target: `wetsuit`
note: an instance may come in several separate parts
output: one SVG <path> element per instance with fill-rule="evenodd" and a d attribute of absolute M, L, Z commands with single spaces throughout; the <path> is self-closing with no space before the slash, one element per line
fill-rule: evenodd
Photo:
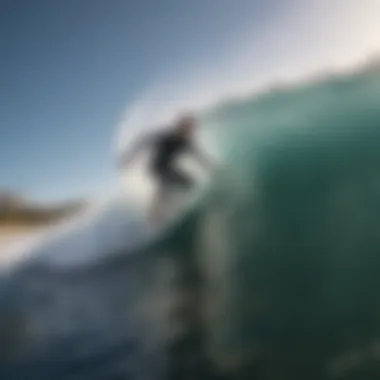
<path fill-rule="evenodd" d="M 150 165 L 151 172 L 163 183 L 166 185 L 172 185 L 188 189 L 192 187 L 193 181 L 189 175 L 175 166 L 175 162 L 181 154 L 193 151 L 191 140 L 182 136 L 170 132 L 161 134 L 155 137 L 153 145 L 153 154 Z"/>

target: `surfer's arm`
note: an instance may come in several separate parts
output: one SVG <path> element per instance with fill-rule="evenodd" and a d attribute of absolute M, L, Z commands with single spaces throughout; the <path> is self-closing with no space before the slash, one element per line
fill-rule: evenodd
<path fill-rule="evenodd" d="M 131 165 L 133 161 L 140 152 L 148 147 L 153 141 L 155 136 L 152 134 L 148 135 L 146 135 L 141 138 L 135 142 L 135 143 L 130 149 L 123 153 L 119 161 L 119 166 L 123 167 L 121 168 L 126 168 L 130 165 Z"/>

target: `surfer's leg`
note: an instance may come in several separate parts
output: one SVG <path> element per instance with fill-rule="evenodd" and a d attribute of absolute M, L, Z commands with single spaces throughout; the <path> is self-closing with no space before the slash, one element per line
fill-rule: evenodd
<path fill-rule="evenodd" d="M 194 182 L 191 176 L 187 173 L 185 171 L 174 168 L 169 168 L 171 169 L 167 171 L 166 176 L 166 180 L 174 187 L 178 187 L 182 190 L 190 190 L 194 187 Z"/>
<path fill-rule="evenodd" d="M 173 168 L 165 168 L 165 170 L 155 171 L 155 176 L 157 185 L 157 189 L 152 201 L 150 212 L 150 219 L 155 226 L 160 227 L 164 225 L 167 219 L 172 212 L 173 206 L 175 210 L 176 199 L 175 196 L 177 192 L 176 190 L 187 191 L 192 188 L 194 183 L 191 177 L 186 173 Z"/>
<path fill-rule="evenodd" d="M 165 213 L 168 194 L 168 190 L 165 188 L 165 184 L 163 181 L 159 181 L 155 194 L 154 194 L 150 209 L 150 219 L 153 224 L 157 227 L 162 226 L 165 220 Z"/>

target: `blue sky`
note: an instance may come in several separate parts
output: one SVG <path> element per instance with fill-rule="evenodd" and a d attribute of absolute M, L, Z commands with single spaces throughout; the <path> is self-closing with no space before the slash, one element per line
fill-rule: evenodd
<path fill-rule="evenodd" d="M 98 194 L 106 191 L 115 180 L 113 142 L 117 126 L 130 105 L 136 103 L 146 91 L 154 86 L 160 96 L 163 81 L 177 84 L 171 95 L 178 97 L 180 89 L 193 97 L 208 92 L 213 97 L 246 86 L 254 86 L 256 78 L 271 78 L 278 72 L 282 75 L 308 69 L 310 61 L 318 65 L 324 62 L 322 58 L 337 59 L 336 48 L 318 35 L 329 32 L 336 20 L 330 16 L 344 5 L 344 27 L 359 36 L 353 35 L 343 41 L 343 34 L 337 35 L 334 41 L 341 49 L 342 61 L 349 61 L 360 49 L 376 47 L 371 39 L 377 26 L 375 20 L 366 23 L 365 32 L 357 26 L 373 14 L 373 10 L 358 14 L 356 8 L 364 9 L 371 0 L 337 0 L 330 2 L 310 0 L 309 5 L 295 0 L 104 0 L 2 0 L 0 7 L 0 186 L 17 190 L 33 198 L 44 200 L 54 200 Z M 301 20 L 314 9 L 321 11 L 314 17 L 314 28 Z M 309 58 L 299 68 L 300 56 L 306 50 Z M 303 27 L 310 32 L 310 39 L 301 39 Z M 331 12 L 321 7 L 321 3 L 331 8 Z M 340 15 L 340 33 L 342 33 L 342 15 Z M 368 37 L 363 45 L 363 32 Z M 352 40 L 359 47 L 355 51 Z M 298 46 L 288 46 L 296 42 Z"/>

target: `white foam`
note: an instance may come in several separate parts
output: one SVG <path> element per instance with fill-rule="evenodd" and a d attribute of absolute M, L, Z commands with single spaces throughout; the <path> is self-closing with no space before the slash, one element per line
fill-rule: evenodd
<path fill-rule="evenodd" d="M 16 264 L 23 260 L 30 259 L 38 259 L 50 265 L 67 268 L 91 264 L 105 256 L 115 253 L 120 250 L 131 251 L 147 240 L 151 233 L 145 221 L 142 213 L 131 205 L 126 203 L 123 199 L 118 198 L 91 209 L 84 214 L 62 225 L 37 233 L 22 237 L 2 250 L 0 265 L 3 269 Z"/>

